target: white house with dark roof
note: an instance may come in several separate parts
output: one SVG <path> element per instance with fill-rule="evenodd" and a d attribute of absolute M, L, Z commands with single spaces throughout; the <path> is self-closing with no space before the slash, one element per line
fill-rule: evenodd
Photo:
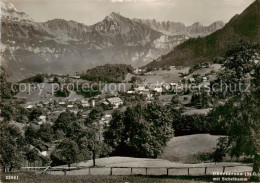
<path fill-rule="evenodd" d="M 107 100 L 110 104 L 115 106 L 118 107 L 118 106 L 123 104 L 123 101 L 118 97 L 114 97 L 112 98 L 108 98 Z"/>

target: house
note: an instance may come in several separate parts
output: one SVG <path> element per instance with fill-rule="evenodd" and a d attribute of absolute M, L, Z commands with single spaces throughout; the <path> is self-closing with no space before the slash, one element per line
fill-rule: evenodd
<path fill-rule="evenodd" d="M 105 101 L 101 104 L 108 105 L 110 104 L 106 101 Z"/>
<path fill-rule="evenodd" d="M 149 91 L 149 89 L 146 89 L 145 86 L 138 86 L 140 87 L 136 88 L 135 89 L 136 92 L 140 92 Z"/>
<path fill-rule="evenodd" d="M 107 114 L 106 116 L 105 114 L 105 119 L 112 119 L 112 115 Z"/>
<path fill-rule="evenodd" d="M 43 105 L 45 106 L 49 105 L 50 102 L 44 102 Z"/>
<path fill-rule="evenodd" d="M 76 100 L 76 97 L 75 99 L 70 99 L 68 102 L 68 104 L 72 104 L 70 105 L 75 104 Z"/>
<path fill-rule="evenodd" d="M 150 76 L 152 75 L 152 72 L 148 72 L 143 75 Z"/>
<path fill-rule="evenodd" d="M 39 153 L 41 154 L 41 155 L 45 157 L 48 156 L 48 152 L 47 151 L 43 151 Z"/>
<path fill-rule="evenodd" d="M 39 121 L 40 120 L 45 123 L 46 122 L 46 118 L 48 118 L 44 115 L 42 115 L 39 117 Z"/>
<path fill-rule="evenodd" d="M 29 109 L 29 110 L 34 108 L 36 106 L 32 105 L 29 105 L 25 108 Z"/>
<path fill-rule="evenodd" d="M 59 102 L 58 104 L 62 106 L 65 106 L 66 104 L 66 102 Z"/>
<path fill-rule="evenodd" d="M 195 78 L 190 78 L 189 81 L 191 82 L 195 82 Z"/>
<path fill-rule="evenodd" d="M 74 108 L 74 105 L 67 105 L 67 108 Z"/>
<path fill-rule="evenodd" d="M 117 97 L 119 93 L 116 91 L 112 91 L 111 93 L 110 91 L 110 96 L 115 97 Z"/>
<path fill-rule="evenodd" d="M 88 104 L 81 104 L 81 106 L 85 108 L 90 107 L 90 104 L 86 103 Z"/>
<path fill-rule="evenodd" d="M 111 98 L 107 99 L 107 100 L 110 104 L 115 106 L 117 109 L 118 106 L 123 104 L 123 101 L 118 97 L 115 97 Z"/>
<path fill-rule="evenodd" d="M 46 123 L 46 119 L 47 117 L 43 115 L 42 114 L 39 118 L 39 120 L 38 124 L 40 125 Z"/>
<path fill-rule="evenodd" d="M 156 89 L 155 87 L 153 91 L 157 92 L 158 93 L 162 93 L 163 90 L 162 87 L 156 87 Z"/>
<path fill-rule="evenodd" d="M 90 105 L 88 101 L 86 100 L 82 100 L 81 103 L 82 107 L 90 107 Z"/>
<path fill-rule="evenodd" d="M 138 74 L 143 72 L 143 70 L 138 68 L 137 68 L 134 70 L 134 74 Z"/>
<path fill-rule="evenodd" d="M 206 82 L 207 81 L 207 77 L 203 77 L 203 82 Z"/>
<path fill-rule="evenodd" d="M 59 113 L 64 112 L 67 110 L 63 107 L 56 107 L 54 110 L 55 113 Z"/>
<path fill-rule="evenodd" d="M 163 86 L 166 90 L 170 90 L 171 86 L 170 84 L 163 84 Z"/>
<path fill-rule="evenodd" d="M 91 103 L 91 107 L 93 107 L 94 108 L 96 103 L 95 100 L 92 100 Z"/>
<path fill-rule="evenodd" d="M 171 86 L 173 86 L 177 87 L 178 85 L 178 83 L 170 83 Z"/>
<path fill-rule="evenodd" d="M 76 75 L 72 76 L 69 76 L 70 78 L 75 79 L 80 79 L 80 76 Z"/>
<path fill-rule="evenodd" d="M 133 94 L 135 92 L 133 91 L 127 91 L 127 94 Z"/>
<path fill-rule="evenodd" d="M 82 101 L 81 99 L 81 104 L 89 104 L 88 100 L 83 99 Z"/>

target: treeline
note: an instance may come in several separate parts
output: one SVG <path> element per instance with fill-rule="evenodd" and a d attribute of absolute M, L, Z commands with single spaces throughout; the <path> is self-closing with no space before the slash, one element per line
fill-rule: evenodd
<path fill-rule="evenodd" d="M 110 147 L 103 143 L 97 135 L 99 134 L 99 126 L 97 122 L 103 116 L 103 112 L 95 109 L 90 112 L 89 118 L 84 119 L 79 112 L 77 115 L 69 111 L 64 112 L 60 114 L 53 124 L 49 123 L 43 124 L 39 127 L 31 122 L 27 123 L 22 130 L 11 124 L 6 119 L 4 126 L 1 124 L 0 132 L 2 143 L 0 162 L 5 171 L 11 171 L 14 169 L 20 169 L 24 160 L 27 160 L 31 163 L 38 161 L 42 162 L 43 167 L 49 165 L 54 166 L 67 164 L 69 166 L 73 163 L 93 159 L 94 164 L 95 166 L 95 159 L 99 157 L 103 157 L 110 153 Z M 32 121 L 43 113 L 36 109 L 25 115 Z M 40 152 L 47 151 L 49 152 L 49 149 L 54 149 L 49 156 L 42 156 Z"/>
<path fill-rule="evenodd" d="M 12 90 L 12 86 L 11 88 L 12 83 L 8 82 L 7 79 L 7 74 L 4 68 L 2 67 L 0 67 L 0 97 L 1 101 L 3 99 L 10 99 L 17 93 L 13 91 L 18 91 L 17 90 L 17 87 Z"/>
<path fill-rule="evenodd" d="M 218 124 L 219 130 L 225 130 L 227 137 L 222 139 L 219 143 L 218 149 L 216 150 L 216 154 L 220 160 L 227 155 L 238 158 L 242 156 L 247 157 L 252 157 L 254 163 L 253 172 L 258 172 L 260 165 L 260 158 L 259 154 L 260 146 L 259 140 L 260 134 L 260 127 L 259 123 L 260 119 L 260 90 L 259 86 L 260 82 L 260 45 L 256 44 L 251 44 L 247 42 L 240 42 L 240 43 L 227 52 L 225 57 L 223 60 L 223 69 L 218 75 L 218 79 L 214 82 L 218 83 L 222 82 L 227 84 L 227 89 L 222 92 L 218 90 L 213 93 L 214 99 L 223 104 L 213 108 L 212 115 L 213 113 L 212 123 Z M 238 87 L 239 84 L 242 87 Z M 233 86 L 237 85 L 237 87 Z"/>
<path fill-rule="evenodd" d="M 132 73 L 133 69 L 133 67 L 129 65 L 121 64 L 105 64 L 107 65 L 98 66 L 92 69 L 87 70 L 85 73 L 81 74 L 81 78 L 86 80 L 93 81 L 111 82 L 115 82 L 115 83 L 123 81 L 128 73 Z"/>
<path fill-rule="evenodd" d="M 21 83 L 43 83 L 44 82 L 44 78 L 48 77 L 48 75 L 46 74 L 37 74 L 37 75 L 30 77 L 21 81 Z"/>

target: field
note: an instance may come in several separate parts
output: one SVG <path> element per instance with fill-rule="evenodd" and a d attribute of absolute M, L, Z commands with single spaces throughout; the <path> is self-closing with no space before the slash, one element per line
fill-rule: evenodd
<path fill-rule="evenodd" d="M 165 159 L 170 161 L 174 161 L 186 163 L 194 163 L 199 161 L 195 158 L 195 155 L 197 155 L 201 153 L 206 153 L 213 152 L 216 147 L 219 136 L 214 136 L 206 134 L 199 134 L 197 135 L 192 135 L 177 137 L 172 138 L 168 143 L 164 150 L 162 155 L 158 157 L 161 159 Z"/>
<path fill-rule="evenodd" d="M 165 82 L 165 83 L 169 83 L 178 82 L 180 80 L 179 73 L 188 73 L 189 69 L 189 67 L 187 67 L 180 70 L 174 69 L 168 70 L 170 71 L 164 70 L 152 71 L 150 75 L 140 76 L 137 77 L 141 78 L 144 82 L 145 80 L 149 83 L 151 83 L 155 84 Z M 129 81 L 132 75 L 128 75 L 126 81 Z"/>
<path fill-rule="evenodd" d="M 33 88 L 33 85 L 30 89 L 29 84 L 26 84 L 26 88 L 23 86 L 21 86 L 22 92 L 20 92 L 14 97 L 19 98 L 26 99 L 27 103 L 27 105 L 30 104 L 34 104 L 39 102 L 40 101 L 44 101 L 44 102 L 57 100 L 63 100 L 66 98 L 59 97 L 55 97 L 53 94 L 54 91 L 55 93 L 55 87 L 58 87 L 54 84 L 48 83 L 41 83 L 35 88 Z M 76 99 L 80 100 L 84 98 L 83 96 L 79 95 L 78 96 L 75 92 L 71 92 L 69 96 L 65 99 L 71 100 Z M 25 89 L 26 89 L 26 91 L 22 91 Z"/>

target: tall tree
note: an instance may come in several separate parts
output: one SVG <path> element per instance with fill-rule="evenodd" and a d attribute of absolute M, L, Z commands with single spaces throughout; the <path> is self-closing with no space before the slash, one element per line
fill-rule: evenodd
<path fill-rule="evenodd" d="M 21 167 L 22 161 L 24 157 L 23 155 L 24 151 L 24 148 L 26 144 L 23 137 L 22 136 L 20 130 L 16 127 L 12 125 L 9 125 L 5 124 L 5 126 L 1 126 L 1 137 L 2 144 L 0 160 L 2 167 L 4 171 L 11 171 L 15 168 L 18 169 Z M 4 129 L 3 131 L 2 129 L 3 127 Z"/>
<path fill-rule="evenodd" d="M 80 152 L 78 146 L 76 142 L 69 139 L 64 139 L 55 149 L 51 154 L 52 165 L 57 165 L 64 164 L 64 163 L 68 165 L 69 168 L 73 162 L 74 163 L 78 161 L 79 159 L 79 154 Z"/>
<path fill-rule="evenodd" d="M 228 141 L 227 145 L 231 156 L 239 157 L 242 155 L 254 156 L 254 171 L 259 172 L 259 156 L 258 154 L 260 150 L 260 123 L 259 125 L 260 117 L 260 90 L 259 86 L 260 76 L 259 53 L 260 53 L 258 45 L 251 45 L 242 41 L 240 44 L 228 52 L 224 62 L 224 71 L 219 76 L 219 81 L 226 82 L 233 84 L 237 84 L 240 82 L 244 84 L 250 84 L 249 90 L 243 90 L 247 88 L 242 88 L 235 90 L 225 90 L 223 95 L 217 95 L 221 98 L 225 98 L 224 108 L 228 109 L 225 114 L 220 113 L 216 110 L 219 113 L 213 113 L 215 117 L 213 123 L 225 124 L 227 132 L 227 137 Z M 221 105 L 217 108 L 223 108 Z M 229 123 L 223 122 L 228 121 Z"/>
<path fill-rule="evenodd" d="M 69 111 L 67 111 L 62 113 L 61 113 L 57 119 L 54 123 L 53 128 L 55 132 L 56 132 L 60 130 L 65 133 L 66 136 L 69 137 L 76 136 L 78 131 L 80 130 L 80 126 L 78 122 L 77 116 L 73 113 Z"/>
<path fill-rule="evenodd" d="M 140 157 L 148 157 L 155 158 L 161 153 L 163 148 L 171 137 L 173 136 L 172 120 L 171 116 L 172 116 L 169 109 L 157 103 L 153 103 L 144 105 L 138 104 L 128 108 L 125 113 L 115 112 L 113 115 L 112 121 L 110 123 L 104 134 L 105 142 L 114 148 L 115 150 L 114 154 L 120 155 L 124 155 Z"/>
<path fill-rule="evenodd" d="M 95 124 L 89 124 L 86 129 L 82 130 L 82 131 L 78 136 L 78 142 L 80 149 L 86 152 L 87 151 L 91 152 L 91 156 L 93 161 L 93 166 L 96 166 L 96 158 L 102 157 L 108 155 L 111 151 L 110 147 L 106 144 L 98 137 L 99 135 L 99 128 L 97 123 Z"/>

